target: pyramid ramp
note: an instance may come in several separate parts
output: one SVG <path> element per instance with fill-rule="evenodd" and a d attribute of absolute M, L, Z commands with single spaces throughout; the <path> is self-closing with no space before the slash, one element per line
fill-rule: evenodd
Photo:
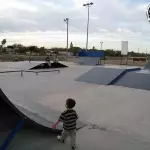
<path fill-rule="evenodd" d="M 109 85 L 111 82 L 125 71 L 125 69 L 108 68 L 101 67 L 97 67 L 93 68 L 89 71 L 76 79 L 76 81 L 91 83 L 96 84 L 105 85 Z"/>

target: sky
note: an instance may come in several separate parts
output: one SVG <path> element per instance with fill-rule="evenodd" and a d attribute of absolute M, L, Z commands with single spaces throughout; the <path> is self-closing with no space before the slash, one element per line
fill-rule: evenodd
<path fill-rule="evenodd" d="M 87 13 L 87 8 L 82 6 L 83 4 L 92 1 L 80 0 L 0 0 L 1 3 L 0 8 L 0 40 L 6 38 L 8 42 L 8 45 L 15 43 L 20 43 L 26 45 L 33 45 L 49 47 L 66 47 L 66 24 L 63 20 L 65 17 L 69 18 L 69 44 L 72 40 L 74 46 L 79 46 L 85 49 L 86 39 Z M 103 49 L 111 48 L 116 49 L 121 49 L 121 41 L 129 41 L 129 51 L 135 51 L 146 52 L 146 51 L 150 53 L 150 24 L 147 19 L 146 14 L 147 7 L 150 2 L 149 0 L 93 0 L 94 5 L 90 9 L 89 41 L 89 48 L 95 47 L 100 50 L 100 42 L 103 41 Z"/>

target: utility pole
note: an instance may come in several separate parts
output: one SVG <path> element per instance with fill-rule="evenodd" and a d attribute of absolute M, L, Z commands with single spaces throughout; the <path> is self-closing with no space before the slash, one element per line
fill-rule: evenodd
<path fill-rule="evenodd" d="M 103 48 L 103 42 L 100 42 L 101 46 L 101 51 Z"/>
<path fill-rule="evenodd" d="M 146 12 L 147 18 L 150 23 L 150 3 L 149 5 Z"/>
<path fill-rule="evenodd" d="M 93 2 L 89 3 L 83 4 L 83 6 L 88 8 L 88 14 L 87 27 L 87 33 L 86 46 L 86 50 L 88 50 L 88 41 L 89 33 L 88 35 L 89 31 L 89 17 L 90 11 L 89 13 L 90 9 L 89 9 L 93 4 Z"/>
<path fill-rule="evenodd" d="M 69 18 L 65 18 L 64 21 L 67 25 L 67 38 L 66 51 L 66 57 L 68 53 L 68 32 L 69 22 Z"/>

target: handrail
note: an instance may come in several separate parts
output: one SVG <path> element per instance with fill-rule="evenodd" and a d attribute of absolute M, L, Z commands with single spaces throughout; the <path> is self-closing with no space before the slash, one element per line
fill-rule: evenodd
<path fill-rule="evenodd" d="M 60 70 L 45 70 L 39 71 L 41 70 L 37 71 L 32 71 L 28 70 L 30 71 L 26 70 L 22 70 L 20 71 L 27 72 L 39 73 L 52 72 L 56 72 L 60 73 Z"/>
<path fill-rule="evenodd" d="M 29 72 L 34 73 L 37 75 L 40 73 L 45 73 L 52 72 L 56 72 L 60 73 L 60 70 L 46 70 L 38 71 L 24 70 L 18 70 L 16 71 L 0 71 L 0 74 L 9 73 L 19 73 L 20 71 L 21 75 L 22 76 L 23 76 L 23 72 L 28 72 L 31 73 Z"/>

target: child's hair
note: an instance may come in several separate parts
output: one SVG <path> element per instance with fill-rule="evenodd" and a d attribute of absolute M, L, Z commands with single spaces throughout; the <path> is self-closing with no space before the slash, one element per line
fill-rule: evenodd
<path fill-rule="evenodd" d="M 68 98 L 66 101 L 67 108 L 71 109 L 75 107 L 76 103 L 76 101 L 74 99 Z"/>

